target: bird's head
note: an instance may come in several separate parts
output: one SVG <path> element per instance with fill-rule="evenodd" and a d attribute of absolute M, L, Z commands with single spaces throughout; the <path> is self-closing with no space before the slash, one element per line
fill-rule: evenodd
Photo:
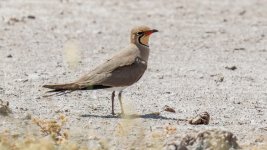
<path fill-rule="evenodd" d="M 157 32 L 158 32 L 158 30 L 149 28 L 150 27 L 144 26 L 140 26 L 133 28 L 131 31 L 131 43 L 136 44 L 136 45 L 139 44 L 143 45 L 148 47 L 149 42 L 149 38 L 152 33 Z"/>

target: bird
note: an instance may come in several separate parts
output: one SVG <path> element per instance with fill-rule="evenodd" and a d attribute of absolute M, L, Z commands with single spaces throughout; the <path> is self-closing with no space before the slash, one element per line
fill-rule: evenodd
<path fill-rule="evenodd" d="M 73 82 L 62 84 L 43 85 L 44 89 L 45 87 L 53 90 L 48 92 L 59 92 L 83 90 L 91 90 L 106 89 L 112 91 L 111 98 L 112 103 L 111 107 L 111 114 L 115 116 L 114 108 L 114 104 L 115 92 L 119 91 L 118 97 L 121 109 L 121 113 L 123 116 L 124 112 L 122 101 L 122 93 L 125 88 L 132 85 L 138 81 L 143 75 L 147 68 L 148 61 L 150 50 L 149 45 L 149 41 L 151 34 L 159 31 L 157 29 L 153 29 L 144 25 L 140 25 L 142 26 L 137 26 L 132 29 L 130 35 L 130 44 L 125 48 L 115 53 L 112 57 L 108 59 L 103 63 L 99 65 L 94 69 L 77 80 Z"/>

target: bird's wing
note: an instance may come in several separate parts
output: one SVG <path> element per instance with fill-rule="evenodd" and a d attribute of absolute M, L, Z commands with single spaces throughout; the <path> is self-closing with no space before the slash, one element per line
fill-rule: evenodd
<path fill-rule="evenodd" d="M 134 62 L 129 65 L 121 66 L 117 68 L 111 72 L 107 74 L 108 76 L 101 81 L 101 85 L 107 86 L 118 87 L 128 86 L 131 85 L 136 82 L 141 78 L 145 71 L 147 67 L 147 63 L 139 58 L 140 57 L 136 57 Z"/>
<path fill-rule="evenodd" d="M 135 47 L 131 46 L 116 54 L 110 59 L 108 60 L 104 63 L 100 65 L 96 68 L 76 81 L 75 84 L 77 84 L 82 88 L 84 88 L 89 87 L 93 85 L 97 85 L 114 86 L 109 84 L 110 82 L 108 81 L 112 80 L 112 75 L 118 76 L 124 76 L 122 75 L 118 75 L 122 73 L 123 68 L 127 68 L 127 66 L 135 68 L 138 66 L 134 65 L 138 56 L 138 51 L 137 47 Z"/>

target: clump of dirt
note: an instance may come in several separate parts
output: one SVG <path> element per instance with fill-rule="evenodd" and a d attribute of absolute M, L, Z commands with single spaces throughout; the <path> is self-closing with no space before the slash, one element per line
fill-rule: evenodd
<path fill-rule="evenodd" d="M 235 66 L 226 66 L 225 69 L 232 70 L 236 70 L 238 68 Z"/>
<path fill-rule="evenodd" d="M 177 111 L 173 110 L 175 109 L 167 105 L 165 105 L 163 109 L 165 110 L 163 111 L 172 112 L 170 113 L 175 113 Z"/>
<path fill-rule="evenodd" d="M 189 120 L 189 124 L 195 125 L 199 125 L 204 124 L 205 125 L 209 124 L 210 116 L 208 112 L 203 112 L 199 114 L 193 118 Z"/>

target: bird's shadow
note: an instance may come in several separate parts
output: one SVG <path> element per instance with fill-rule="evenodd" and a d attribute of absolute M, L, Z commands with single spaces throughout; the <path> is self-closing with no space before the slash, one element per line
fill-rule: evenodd
<path fill-rule="evenodd" d="M 114 115 L 107 115 L 101 116 L 102 115 L 97 115 L 85 114 L 80 116 L 83 117 L 88 117 L 103 118 L 115 118 L 130 119 L 142 118 L 147 119 L 155 119 L 170 120 L 178 120 L 174 118 L 163 117 L 165 116 L 160 116 L 160 114 L 155 113 L 151 113 L 149 114 L 140 115 L 136 114 L 128 114 L 120 115 L 122 114 Z"/>

